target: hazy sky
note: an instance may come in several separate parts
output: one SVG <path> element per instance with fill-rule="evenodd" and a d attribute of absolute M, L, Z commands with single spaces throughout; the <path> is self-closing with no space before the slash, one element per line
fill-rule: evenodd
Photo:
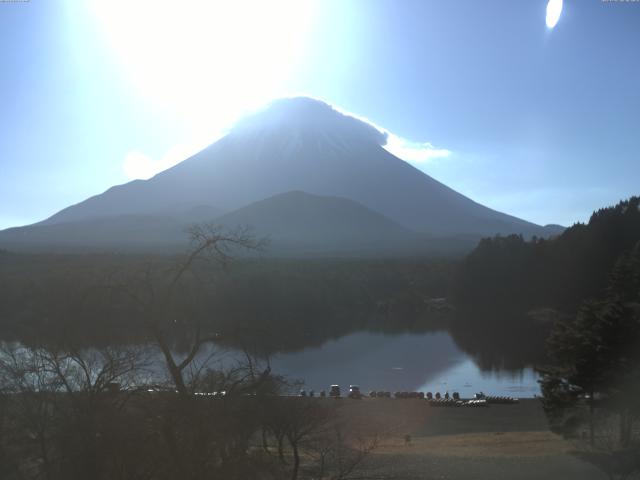
<path fill-rule="evenodd" d="M 396 148 L 425 172 L 484 205 L 542 224 L 586 221 L 591 211 L 640 192 L 640 2 L 566 0 L 558 25 L 550 31 L 545 24 L 546 0 L 363 1 L 197 2 L 146 0 L 138 2 L 100 1 L 96 2 L 31 0 L 25 3 L 0 3 L 0 139 L 0 228 L 37 221 L 112 186 L 172 164 L 221 135 L 239 115 L 274 97 L 303 92 L 366 118 L 398 136 Z"/>

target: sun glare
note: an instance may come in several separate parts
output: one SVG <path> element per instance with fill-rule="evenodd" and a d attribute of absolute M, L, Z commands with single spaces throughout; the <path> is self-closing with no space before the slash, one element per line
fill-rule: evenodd
<path fill-rule="evenodd" d="M 93 10 L 120 65 L 141 96 L 168 115 L 180 118 L 196 131 L 214 136 L 243 112 L 285 92 L 287 80 L 293 72 L 308 39 L 316 6 L 312 2 L 295 0 L 263 1 L 236 0 L 225 2 L 199 0 L 185 1 L 163 1 L 153 0 L 131 1 L 96 0 L 93 4 Z"/>
<path fill-rule="evenodd" d="M 546 11 L 546 22 L 547 28 L 552 29 L 555 27 L 559 20 L 562 12 L 563 4 L 563 0 L 549 0 Z"/>

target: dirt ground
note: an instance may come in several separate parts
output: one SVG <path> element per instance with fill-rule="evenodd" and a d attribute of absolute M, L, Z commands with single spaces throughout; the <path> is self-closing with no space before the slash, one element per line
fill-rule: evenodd
<path fill-rule="evenodd" d="M 429 407 L 425 400 L 365 399 L 361 401 L 344 399 L 339 411 L 352 426 L 363 432 L 376 433 L 380 436 L 379 446 L 369 456 L 359 474 L 360 478 L 375 479 L 444 479 L 452 480 L 491 479 L 599 480 L 607 477 L 592 466 L 574 457 L 569 453 L 576 448 L 573 444 L 550 432 L 539 401 L 534 399 L 523 400 L 516 405 L 494 405 L 484 408 L 445 408 Z"/>

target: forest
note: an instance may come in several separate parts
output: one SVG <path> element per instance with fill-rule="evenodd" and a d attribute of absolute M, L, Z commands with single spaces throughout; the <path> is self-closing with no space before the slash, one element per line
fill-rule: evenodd
<path fill-rule="evenodd" d="M 501 236 L 483 239 L 462 263 L 453 288 L 456 304 L 476 309 L 493 309 L 497 307 L 505 311 L 522 313 L 537 308 L 552 308 L 567 312 L 574 312 L 583 300 L 599 294 L 606 286 L 608 276 L 618 258 L 631 250 L 640 240 L 640 197 L 632 197 L 613 206 L 600 209 L 593 213 L 587 224 L 578 223 L 567 229 L 560 235 L 550 239 L 534 237 L 528 240 L 519 235 Z"/>
<path fill-rule="evenodd" d="M 300 349 L 361 329 L 385 331 L 424 330 L 439 328 L 447 321 L 447 312 L 435 299 L 446 298 L 455 263 L 443 258 L 318 259 L 236 258 L 223 265 L 201 259 L 193 265 L 193 273 L 184 278 L 172 301 L 181 314 L 197 317 L 204 330 L 218 334 L 219 342 L 238 345 L 257 337 L 261 341 L 255 347 L 266 353 Z M 0 330 L 4 339 L 14 339 L 29 343 L 69 340 L 85 345 L 101 345 L 144 342 L 148 332 L 140 326 L 140 316 L 129 292 L 149 295 L 152 285 L 161 291 L 183 257 L 126 255 L 42 255 L 0 252 L 0 284 L 3 300 L 0 304 Z M 180 327 L 176 324 L 175 338 L 180 339 Z"/>
<path fill-rule="evenodd" d="M 516 318 L 523 328 L 537 324 L 544 333 L 545 357 L 538 363 L 543 405 L 552 430 L 567 437 L 584 441 L 575 454 L 596 466 L 611 478 L 631 478 L 640 471 L 638 387 L 640 383 L 640 197 L 633 197 L 614 206 L 595 211 L 588 223 L 575 225 L 556 238 L 526 240 L 519 236 L 487 238 L 462 262 L 454 283 L 455 301 L 462 308 L 486 312 L 504 309 L 508 315 L 490 315 L 491 321 L 482 323 L 475 331 L 491 325 L 492 332 L 510 330 Z M 466 323 L 472 331 L 474 323 Z"/>

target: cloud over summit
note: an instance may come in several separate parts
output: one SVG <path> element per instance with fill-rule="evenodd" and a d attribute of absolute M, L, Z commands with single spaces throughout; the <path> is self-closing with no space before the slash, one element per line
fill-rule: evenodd
<path fill-rule="evenodd" d="M 375 144 L 381 146 L 397 157 L 410 163 L 419 164 L 427 163 L 435 159 L 448 157 L 453 153 L 449 150 L 435 147 L 431 142 L 419 142 L 408 140 L 392 133 L 366 118 L 341 109 L 322 100 L 305 96 L 299 96 L 278 99 L 242 118 L 231 128 L 229 135 L 239 137 L 261 131 L 279 131 L 283 132 L 309 130 L 321 131 L 329 135 L 334 135 L 353 141 Z M 129 152 L 124 161 L 123 168 L 128 179 L 148 179 L 156 174 L 181 162 L 205 146 L 201 141 L 196 145 L 182 145 L 174 147 L 161 158 L 156 160 L 141 152 Z"/>
<path fill-rule="evenodd" d="M 446 158 L 452 154 L 451 150 L 435 147 L 431 142 L 422 142 L 405 139 L 383 128 L 366 118 L 332 105 L 322 100 L 305 96 L 277 99 L 238 122 L 232 131 L 238 133 L 248 130 L 269 127 L 273 128 L 290 127 L 308 128 L 313 127 L 329 132 L 338 132 L 351 138 L 374 143 L 383 147 L 396 156 L 411 163 L 426 163 L 437 158 Z"/>

